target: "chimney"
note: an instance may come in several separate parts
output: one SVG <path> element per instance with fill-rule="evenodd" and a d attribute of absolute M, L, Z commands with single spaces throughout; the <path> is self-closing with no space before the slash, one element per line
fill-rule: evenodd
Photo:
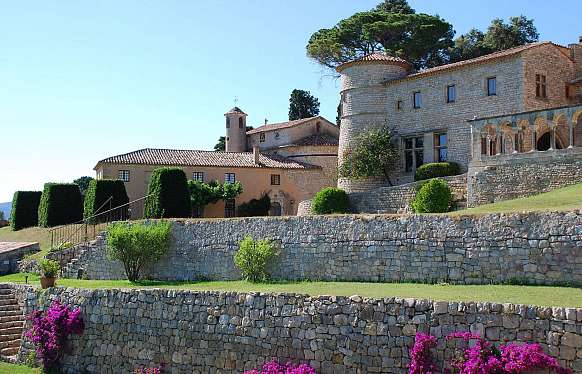
<path fill-rule="evenodd" d="M 254 145 L 253 148 L 253 156 L 255 166 L 260 164 L 259 160 L 260 154 L 259 146 L 258 145 Z"/>

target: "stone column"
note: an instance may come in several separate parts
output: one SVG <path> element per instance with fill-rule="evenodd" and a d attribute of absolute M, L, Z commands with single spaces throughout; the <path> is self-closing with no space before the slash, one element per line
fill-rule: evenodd
<path fill-rule="evenodd" d="M 516 154 L 520 152 L 518 151 L 519 145 L 519 128 L 512 128 L 513 140 L 513 146 L 512 144 L 513 150 L 513 154 Z"/>
<path fill-rule="evenodd" d="M 502 153 L 503 134 L 501 130 L 498 130 L 498 132 L 496 136 L 497 141 L 496 144 L 496 155 L 501 155 Z"/>
<path fill-rule="evenodd" d="M 533 152 L 537 150 L 536 147 L 536 133 L 535 124 L 533 124 L 533 125 L 531 128 L 531 148 L 530 152 Z"/>
<path fill-rule="evenodd" d="M 489 135 L 487 135 L 486 140 L 486 145 L 487 149 L 486 150 L 486 154 L 487 156 L 491 156 L 491 136 Z"/>
<path fill-rule="evenodd" d="M 574 142 L 574 132 L 573 120 L 572 118 L 568 118 L 569 139 L 569 144 L 568 148 L 573 148 Z"/>
<path fill-rule="evenodd" d="M 555 134 L 556 124 L 552 121 L 548 121 L 548 124 L 550 136 L 550 146 L 549 150 L 554 150 L 556 149 L 555 138 Z"/>

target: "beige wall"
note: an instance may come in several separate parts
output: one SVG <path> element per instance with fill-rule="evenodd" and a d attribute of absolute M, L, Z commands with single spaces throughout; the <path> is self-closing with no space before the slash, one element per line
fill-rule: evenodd
<path fill-rule="evenodd" d="M 326 169 L 300 169 L 296 170 L 284 169 L 254 168 L 191 167 L 181 167 L 189 180 L 193 178 L 193 172 L 204 172 L 204 177 L 206 182 L 213 180 L 224 182 L 225 173 L 235 172 L 237 180 L 243 185 L 244 191 L 236 200 L 236 206 L 255 198 L 259 198 L 266 192 L 273 201 L 277 201 L 282 205 L 284 215 L 292 215 L 296 214 L 298 202 L 310 198 L 323 187 L 336 185 L 333 173 Z M 125 183 L 130 202 L 146 195 L 151 172 L 159 166 L 151 165 L 132 165 L 100 164 L 96 169 L 97 175 L 104 179 L 117 179 L 119 170 L 130 170 L 130 181 Z M 205 207 L 204 217 L 224 217 L 224 202 L 220 201 Z M 281 184 L 277 186 L 271 185 L 271 174 L 280 174 Z"/>
<path fill-rule="evenodd" d="M 336 126 L 321 118 L 314 118 L 314 119 L 303 124 L 278 130 L 265 131 L 265 141 L 260 143 L 260 133 L 250 134 L 247 139 L 249 148 L 255 145 L 259 145 L 260 149 L 268 149 L 291 144 L 305 137 L 316 134 L 316 124 L 320 122 L 320 134 L 327 134 L 337 138 L 339 135 L 339 128 Z M 279 136 L 275 137 L 278 132 Z"/>

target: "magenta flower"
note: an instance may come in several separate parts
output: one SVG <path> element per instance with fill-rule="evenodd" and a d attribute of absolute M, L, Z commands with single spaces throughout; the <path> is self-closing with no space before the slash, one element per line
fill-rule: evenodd
<path fill-rule="evenodd" d="M 245 371 L 244 374 L 316 374 L 315 370 L 310 366 L 306 364 L 301 364 L 296 366 L 289 362 L 284 365 L 275 360 L 273 360 L 265 363 L 260 371 L 256 369 L 249 371 Z"/>

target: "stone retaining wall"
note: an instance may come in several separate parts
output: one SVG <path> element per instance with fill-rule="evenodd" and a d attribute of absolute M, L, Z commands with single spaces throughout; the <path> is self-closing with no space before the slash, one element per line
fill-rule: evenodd
<path fill-rule="evenodd" d="M 349 192 L 350 204 L 354 212 L 363 213 L 393 213 L 410 211 L 410 203 L 416 195 L 417 189 L 420 185 L 427 181 L 420 181 L 396 186 L 375 188 L 364 192 Z M 467 183 L 466 174 L 442 178 L 448 183 L 453 195 L 453 206 L 460 208 L 465 208 L 467 191 Z"/>
<path fill-rule="evenodd" d="M 247 293 L 201 292 L 170 290 L 98 290 L 53 288 L 42 294 L 29 288 L 21 293 L 27 300 L 29 309 L 48 306 L 52 300 L 59 299 L 64 303 L 81 307 L 85 323 L 85 332 L 80 336 L 73 336 L 70 353 L 66 354 L 63 361 L 67 373 L 130 373 L 136 368 L 164 363 L 170 373 L 241 373 L 245 370 L 260 366 L 264 361 L 274 358 L 284 361 L 308 362 L 320 373 L 407 373 L 408 353 L 417 331 L 430 333 L 440 339 L 435 355 L 441 360 L 453 354 L 453 345 L 445 343 L 443 336 L 456 331 L 470 331 L 484 335 L 493 342 L 516 341 L 539 342 L 547 352 L 578 373 L 582 373 L 582 309 L 540 307 L 521 305 L 467 302 L 440 302 L 400 298 L 368 299 L 357 296 L 342 297 Z M 21 360 L 31 348 L 25 341 L 20 354 Z"/>
<path fill-rule="evenodd" d="M 471 207 L 493 202 L 528 196 L 550 191 L 554 189 L 582 182 L 582 148 L 574 148 L 570 149 L 502 155 L 487 157 L 482 161 L 474 161 L 470 164 L 468 174 L 468 192 L 467 205 Z"/>
<path fill-rule="evenodd" d="M 257 238 L 272 238 L 281 252 L 270 268 L 273 278 L 369 281 L 380 282 L 406 281 L 464 283 L 477 284 L 516 281 L 538 284 L 569 284 L 582 285 L 582 212 L 542 213 L 453 217 L 433 215 L 392 216 L 388 215 L 363 215 L 249 218 L 176 221 L 173 226 L 173 242 L 166 256 L 148 271 L 150 278 L 180 280 L 206 279 L 221 280 L 239 279 L 240 274 L 234 265 L 233 256 L 241 240 L 247 235 Z M 97 240 L 91 250 L 86 250 L 70 269 L 69 276 L 75 277 L 80 266 L 91 279 L 124 278 L 123 269 L 120 263 L 112 263 L 106 258 L 102 240 Z"/>
<path fill-rule="evenodd" d="M 39 243 L 33 242 L 35 243 L 4 242 L 0 242 L 0 275 L 3 275 L 18 272 L 19 268 L 19 264 L 25 256 L 40 251 Z"/>

